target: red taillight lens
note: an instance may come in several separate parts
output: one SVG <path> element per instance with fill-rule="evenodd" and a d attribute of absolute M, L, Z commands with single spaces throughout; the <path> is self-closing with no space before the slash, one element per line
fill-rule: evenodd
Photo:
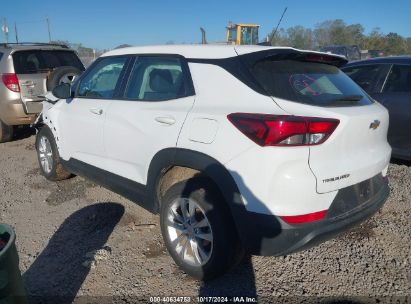
<path fill-rule="evenodd" d="M 289 224 L 301 224 L 320 220 L 324 218 L 325 218 L 326 214 L 327 214 L 327 210 L 317 212 L 303 215 L 291 216 L 279 216 L 280 218 Z"/>
<path fill-rule="evenodd" d="M 252 140 L 261 146 L 287 146 L 310 145 L 322 144 L 333 132 L 339 124 L 339 120 L 334 119 L 291 116 L 281 116 L 261 114 L 235 113 L 228 115 L 228 117 L 235 127 Z"/>
<path fill-rule="evenodd" d="M 2 75 L 2 81 L 5 86 L 10 90 L 14 92 L 20 92 L 20 88 L 18 79 L 16 74 L 12 73 L 5 73 L 3 74 Z"/>

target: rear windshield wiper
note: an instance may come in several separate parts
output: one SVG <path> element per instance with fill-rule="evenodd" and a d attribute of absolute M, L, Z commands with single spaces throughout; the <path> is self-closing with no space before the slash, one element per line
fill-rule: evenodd
<path fill-rule="evenodd" d="M 361 100 L 364 97 L 361 95 L 344 95 L 337 98 L 329 100 L 328 106 L 329 105 L 352 105 L 357 104 L 357 102 Z"/>
<path fill-rule="evenodd" d="M 364 97 L 361 95 L 344 95 L 334 99 L 329 100 L 332 102 L 345 101 L 359 101 Z"/>

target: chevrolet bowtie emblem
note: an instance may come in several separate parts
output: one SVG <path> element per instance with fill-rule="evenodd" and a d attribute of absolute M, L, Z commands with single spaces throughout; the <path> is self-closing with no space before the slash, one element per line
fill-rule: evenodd
<path fill-rule="evenodd" d="M 380 126 L 380 122 L 379 120 L 375 120 L 370 124 L 369 128 L 374 130 L 378 128 Z"/>

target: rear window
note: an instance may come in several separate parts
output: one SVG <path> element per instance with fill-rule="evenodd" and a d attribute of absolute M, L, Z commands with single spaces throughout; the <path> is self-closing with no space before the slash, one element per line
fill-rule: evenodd
<path fill-rule="evenodd" d="M 377 93 L 382 85 L 382 83 L 385 79 L 387 72 L 383 73 L 386 67 L 385 65 L 381 64 L 376 64 L 372 65 L 363 65 L 347 67 L 341 69 L 362 88 L 369 93 Z"/>
<path fill-rule="evenodd" d="M 20 74 L 28 74 L 33 73 L 46 72 L 53 69 L 57 67 L 66 66 L 72 66 L 77 68 L 83 71 L 84 67 L 79 59 L 76 54 L 72 51 L 44 50 L 29 50 L 27 51 L 18 51 L 13 54 L 13 59 L 14 63 L 15 73 Z"/>
<path fill-rule="evenodd" d="M 292 60 L 273 60 L 267 59 L 258 62 L 251 67 L 251 72 L 259 83 L 269 95 L 295 102 L 319 106 L 343 106 L 364 105 L 371 104 L 372 101 L 360 87 L 344 73 L 336 67 L 331 65 L 321 63 Z"/>

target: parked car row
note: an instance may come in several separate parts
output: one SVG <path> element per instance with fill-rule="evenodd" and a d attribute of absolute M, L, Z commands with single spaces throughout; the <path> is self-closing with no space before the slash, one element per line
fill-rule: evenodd
<path fill-rule="evenodd" d="M 41 101 L 44 100 L 44 95 L 61 82 L 68 82 L 72 81 L 73 77 L 80 74 L 84 71 L 84 67 L 75 52 L 65 46 L 41 43 L 28 43 L 12 44 L 0 44 L 0 72 L 1 76 L 0 93 L 0 143 L 11 140 L 16 126 L 29 125 L 34 122 L 36 116 L 40 113 L 42 108 Z"/>

